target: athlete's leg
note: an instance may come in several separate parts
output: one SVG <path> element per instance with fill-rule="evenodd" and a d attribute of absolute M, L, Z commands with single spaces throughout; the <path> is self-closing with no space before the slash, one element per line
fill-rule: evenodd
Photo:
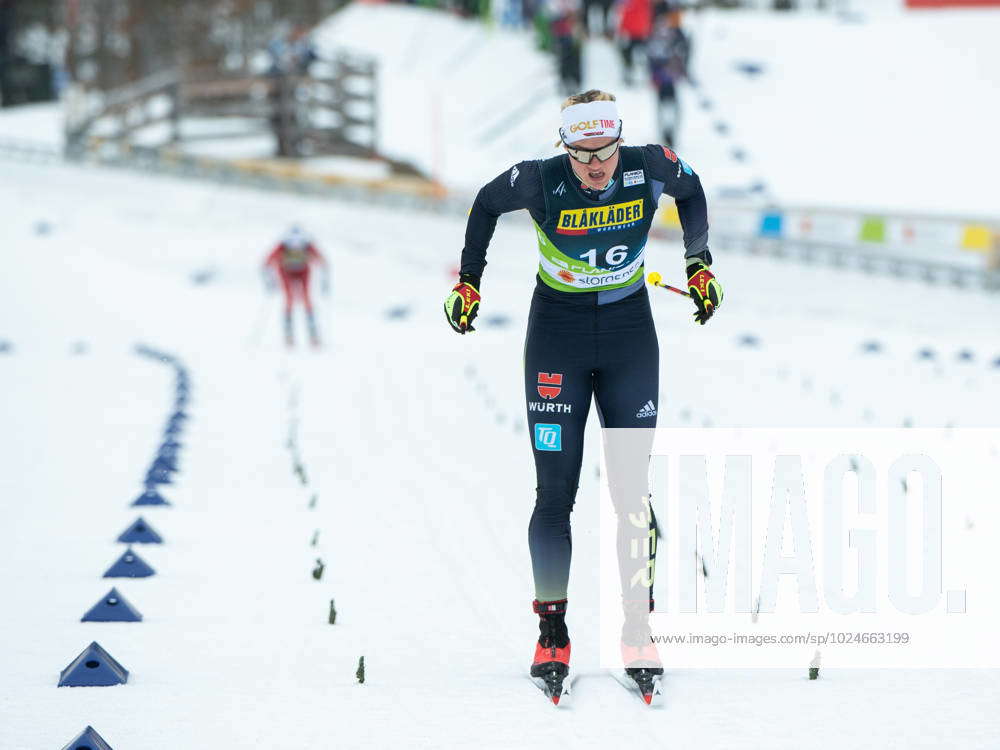
<path fill-rule="evenodd" d="M 294 299 L 293 281 L 291 275 L 283 269 L 279 269 L 279 279 L 281 284 L 285 302 L 284 315 L 284 331 L 286 344 L 292 344 L 294 336 L 292 322 L 292 310 Z"/>
<path fill-rule="evenodd" d="M 310 272 L 308 267 L 296 273 L 296 279 L 299 295 L 305 308 L 309 332 L 312 343 L 315 345 L 319 343 L 319 336 L 313 307 L 310 292 Z"/>
<path fill-rule="evenodd" d="M 624 299 L 597 308 L 597 361 L 595 369 L 594 392 L 603 427 L 610 428 L 655 428 L 659 385 L 659 357 L 658 342 L 646 290 L 642 289 Z"/>
<path fill-rule="evenodd" d="M 532 442 L 537 478 L 536 501 L 529 527 L 529 542 L 534 576 L 536 600 L 543 602 L 566 599 L 571 553 L 570 515 L 575 499 L 582 460 L 584 430 L 592 394 L 592 333 L 581 330 L 581 318 L 592 326 L 592 313 L 570 303 L 559 304 L 536 294 L 532 303 L 525 348 L 525 386 L 529 438 Z"/>
<path fill-rule="evenodd" d="M 296 274 L 302 301 L 308 315 L 311 316 L 313 311 L 309 285 L 310 281 L 310 272 L 308 266 Z"/>
<path fill-rule="evenodd" d="M 613 29 L 611 21 L 611 15 L 613 0 L 600 0 L 602 14 L 602 33 L 610 39 L 613 33 Z"/>
<path fill-rule="evenodd" d="M 658 91 L 657 120 L 665 145 L 672 146 L 678 126 L 679 117 L 678 102 L 676 96 L 676 90 L 673 82 L 668 80 L 662 83 Z"/>
<path fill-rule="evenodd" d="M 590 19 L 591 11 L 598 6 L 597 0 L 584 0 L 583 5 L 583 9 L 581 21 L 584 35 L 589 36 L 591 31 L 590 26 Z"/>
<path fill-rule="evenodd" d="M 603 427 L 632 429 L 607 429 L 604 434 L 604 446 L 609 488 L 618 519 L 618 549 L 623 597 L 627 618 L 644 622 L 651 605 L 656 543 L 656 523 L 649 500 L 648 465 L 657 413 L 659 372 L 658 344 L 645 289 L 620 301 L 598 308 L 598 366 L 595 376 L 595 395 Z"/>
<path fill-rule="evenodd" d="M 288 272 L 282 269 L 278 275 L 281 285 L 283 293 L 285 305 L 285 311 L 286 315 L 290 314 L 293 305 L 294 297 L 294 292 L 292 284 L 292 275 Z"/>

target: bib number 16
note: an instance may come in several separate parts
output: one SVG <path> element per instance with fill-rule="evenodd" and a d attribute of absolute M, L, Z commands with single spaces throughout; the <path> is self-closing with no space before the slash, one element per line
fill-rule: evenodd
<path fill-rule="evenodd" d="M 624 245 L 617 245 L 608 249 L 605 253 L 604 264 L 598 264 L 598 251 L 595 247 L 581 255 L 581 259 L 586 261 L 590 265 L 596 267 L 600 265 L 604 267 L 613 267 L 618 265 L 624 261 L 628 254 L 628 247 Z"/>

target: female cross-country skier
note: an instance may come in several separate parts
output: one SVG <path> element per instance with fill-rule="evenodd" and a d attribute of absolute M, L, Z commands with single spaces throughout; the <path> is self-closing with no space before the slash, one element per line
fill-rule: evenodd
<path fill-rule="evenodd" d="M 710 270 L 706 199 L 698 175 L 669 148 L 656 145 L 623 147 L 622 124 L 614 96 L 598 89 L 569 97 L 562 105 L 560 140 L 565 153 L 544 160 L 519 162 L 480 189 L 468 218 L 459 280 L 444 304 L 446 319 L 458 334 L 470 333 L 480 305 L 480 284 L 487 250 L 500 214 L 526 208 L 535 224 L 539 254 L 537 281 L 530 309 L 524 354 L 524 383 L 537 480 L 536 499 L 528 530 L 535 589 L 534 612 L 540 616 L 540 633 L 530 674 L 545 681 L 547 693 L 557 704 L 568 669 L 571 644 L 565 620 L 571 549 L 570 518 L 581 468 L 584 430 L 592 395 L 604 428 L 655 428 L 658 401 L 659 351 L 644 278 L 644 249 L 659 197 L 665 193 L 675 199 L 683 231 L 688 289 L 696 308 L 695 321 L 705 325 L 723 299 L 721 286 Z M 625 624 L 622 635 L 622 652 L 627 674 L 635 680 L 649 703 L 652 679 L 663 673 L 658 654 L 650 639 L 648 615 L 652 605 L 651 582 L 638 601 L 623 590 Z M 648 449 L 643 457 L 641 481 L 645 484 Z M 650 536 L 656 520 L 650 518 Z"/>
<path fill-rule="evenodd" d="M 284 319 L 285 342 L 287 346 L 294 346 L 294 335 L 292 321 L 292 311 L 294 302 L 297 297 L 301 300 L 306 311 L 311 344 L 315 347 L 321 345 L 309 290 L 310 268 L 317 263 L 323 266 L 322 292 L 325 296 L 329 291 L 329 268 L 328 263 L 305 233 L 297 226 L 292 226 L 286 235 L 269 254 L 264 263 L 265 282 L 269 288 L 273 288 L 275 275 L 280 281 L 285 298 Z"/>

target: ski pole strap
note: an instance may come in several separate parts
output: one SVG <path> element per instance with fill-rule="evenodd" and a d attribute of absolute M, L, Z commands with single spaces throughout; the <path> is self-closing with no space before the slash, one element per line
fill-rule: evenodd
<path fill-rule="evenodd" d="M 536 599 L 533 602 L 533 611 L 537 614 L 541 615 L 554 614 L 565 614 L 567 603 L 566 599 L 545 602 L 541 602 Z"/>

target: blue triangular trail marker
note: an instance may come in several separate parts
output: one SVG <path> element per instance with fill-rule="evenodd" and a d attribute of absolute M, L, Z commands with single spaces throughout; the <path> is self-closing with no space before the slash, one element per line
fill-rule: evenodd
<path fill-rule="evenodd" d="M 120 556 L 105 573 L 103 577 L 108 578 L 118 578 L 129 577 L 133 578 L 142 577 L 147 577 L 155 575 L 155 570 L 150 566 L 129 548 L 127 551 Z"/>
<path fill-rule="evenodd" d="M 148 488 L 131 503 L 132 507 L 139 506 L 169 506 L 170 504 L 154 487 L 146 487 Z"/>
<path fill-rule="evenodd" d="M 152 462 L 149 471 L 150 473 L 155 471 L 174 472 L 178 470 L 178 464 L 176 458 L 170 455 L 158 454 Z"/>
<path fill-rule="evenodd" d="M 175 452 L 158 453 L 150 467 L 150 471 L 160 469 L 170 472 L 178 472 L 180 468 L 178 454 Z"/>
<path fill-rule="evenodd" d="M 139 622 L 143 619 L 141 614 L 120 594 L 116 588 L 113 588 L 81 618 L 81 622 Z"/>
<path fill-rule="evenodd" d="M 109 744 L 90 726 L 87 726 L 85 730 L 67 744 L 62 750 L 113 750 Z"/>
<path fill-rule="evenodd" d="M 157 544 L 162 544 L 163 540 L 161 536 L 140 516 L 118 537 L 117 541 L 122 543 Z"/>
<path fill-rule="evenodd" d="M 93 642 L 61 672 L 58 686 L 108 686 L 127 683 L 129 672 L 97 643 L 97 642 Z"/>
<path fill-rule="evenodd" d="M 176 461 L 179 458 L 180 452 L 179 448 L 166 445 L 162 445 L 159 449 L 154 460 L 160 459 L 164 459 L 172 461 Z"/>
<path fill-rule="evenodd" d="M 157 485 L 174 485 L 169 471 L 157 469 L 150 469 L 146 475 L 144 484 L 148 487 L 151 487 Z"/>

